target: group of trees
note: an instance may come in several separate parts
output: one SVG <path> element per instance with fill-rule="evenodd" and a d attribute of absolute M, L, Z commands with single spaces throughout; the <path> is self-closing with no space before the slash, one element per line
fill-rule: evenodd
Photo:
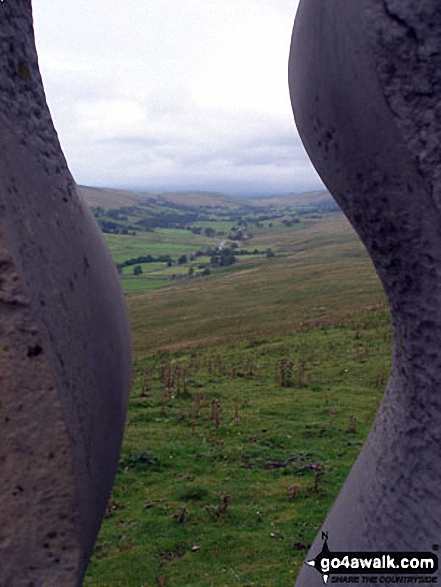
<path fill-rule="evenodd" d="M 212 267 L 219 267 L 228 266 L 234 264 L 237 260 L 234 254 L 234 248 L 230 247 L 224 247 L 221 249 L 216 249 L 213 253 L 210 258 L 210 263 Z"/>
<path fill-rule="evenodd" d="M 96 207 L 91 207 L 92 211 L 103 233 L 118 234 L 136 236 L 136 227 L 128 223 L 128 218 L 127 214 L 130 212 L 126 208 L 105 210 L 101 206 Z"/>
<path fill-rule="evenodd" d="M 172 266 L 174 262 L 171 256 L 167 255 L 161 255 L 155 258 L 151 255 L 145 255 L 123 261 L 125 262 L 115 264 L 119 273 L 120 273 L 123 267 L 138 265 L 145 263 L 163 262 L 168 264 L 168 266 Z M 142 274 L 142 267 L 140 272 Z"/>
<path fill-rule="evenodd" d="M 136 225 L 146 230 L 152 230 L 155 228 L 164 228 L 185 229 L 186 227 L 199 219 L 199 214 L 195 213 L 187 212 L 160 211 L 155 213 L 151 212 L 146 216 L 136 222 Z"/>
<path fill-rule="evenodd" d="M 205 250 L 199 250 L 190 256 L 183 254 L 177 259 L 177 264 L 181 266 L 194 261 L 202 256 L 210 258 L 209 263 L 199 263 L 198 268 L 203 272 L 196 274 L 193 266 L 189 266 L 188 277 L 211 274 L 210 267 L 213 268 L 229 266 L 233 264 L 237 261 L 237 256 L 250 255 L 264 255 L 268 258 L 274 257 L 275 253 L 270 247 L 263 251 L 256 248 L 252 250 L 240 249 L 238 243 L 234 242 L 226 246 L 222 246 L 215 248 L 209 247 Z M 175 264 L 175 260 L 169 255 L 161 255 L 157 257 L 148 254 L 128 259 L 121 263 L 116 263 L 119 274 L 124 267 L 133 266 L 133 273 L 135 276 L 143 274 L 142 264 L 154 263 L 158 262 L 165 263 L 170 267 Z M 175 278 L 180 277 L 176 274 Z"/>
<path fill-rule="evenodd" d="M 288 205 L 284 207 L 270 204 L 264 207 L 244 203 L 240 207 L 233 209 L 226 205 L 204 206 L 187 205 L 161 199 L 160 195 L 134 205 L 109 210 L 99 206 L 91 208 L 103 232 L 114 234 L 131 235 L 136 235 L 137 231 L 152 231 L 157 228 L 186 229 L 197 235 L 203 235 L 214 238 L 225 235 L 223 231 L 215 231 L 219 221 L 232 223 L 232 227 L 229 232 L 229 239 L 234 240 L 243 240 L 251 236 L 248 231 L 251 226 L 262 228 L 264 223 L 277 220 L 288 226 L 298 223 L 301 217 L 311 217 L 339 210 L 338 206 L 332 199 L 315 202 L 305 205 Z M 212 224 L 212 226 L 198 226 L 197 223 Z"/>
<path fill-rule="evenodd" d="M 202 267 L 202 271 L 199 273 L 195 272 L 194 266 L 190 266 L 186 275 L 182 274 L 172 274 L 171 279 L 173 280 L 186 277 L 190 278 L 209 275 L 212 273 L 209 267 Z M 143 272 L 141 265 L 135 265 L 133 269 L 133 276 L 140 276 Z"/>
<path fill-rule="evenodd" d="M 232 265 L 237 261 L 236 256 L 251 255 L 266 255 L 267 259 L 276 255 L 271 248 L 267 248 L 264 252 L 258 249 L 251 250 L 243 249 L 238 249 L 237 243 L 232 243 L 231 245 L 220 248 L 209 248 L 205 251 L 201 250 L 197 251 L 189 257 L 185 254 L 181 255 L 177 260 L 178 265 L 184 265 L 202 256 L 207 256 L 211 259 L 209 265 L 212 267 L 222 267 Z M 129 259 L 121 263 L 116 264 L 119 274 L 124 267 L 134 266 L 134 275 L 140 275 L 142 272 L 141 264 L 153 263 L 157 262 L 166 263 L 170 268 L 175 263 L 174 259 L 169 255 L 162 255 L 155 257 L 149 254 Z M 209 267 L 202 264 L 198 267 L 202 269 Z"/>
<path fill-rule="evenodd" d="M 205 228 L 198 226 L 195 226 L 191 227 L 187 227 L 187 230 L 191 230 L 192 234 L 199 235 L 204 234 L 205 236 L 213 238 L 217 236 L 223 236 L 224 232 L 217 232 L 210 226 Z"/>
<path fill-rule="evenodd" d="M 168 208 L 177 208 L 177 211 L 171 210 L 156 209 L 147 202 L 146 205 L 135 206 L 106 210 L 99 206 L 91 208 L 102 231 L 106 233 L 117 234 L 125 234 L 136 235 L 136 230 L 151 232 L 155 228 L 164 228 L 185 229 L 198 220 L 205 220 L 205 216 L 201 216 L 198 212 L 190 209 L 184 209 L 178 206 L 167 205 Z"/>
<path fill-rule="evenodd" d="M 102 219 L 98 219 L 98 223 L 103 233 L 114 234 L 118 234 L 136 236 L 136 232 L 135 227 L 131 225 L 123 226 L 113 221 L 106 220 Z"/>

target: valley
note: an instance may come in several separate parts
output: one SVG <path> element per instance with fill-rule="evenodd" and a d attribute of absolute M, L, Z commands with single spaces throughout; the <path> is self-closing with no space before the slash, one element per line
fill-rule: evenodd
<path fill-rule="evenodd" d="M 104 232 L 119 270 L 130 313 L 134 356 L 134 376 L 124 444 L 114 490 L 85 583 L 86 587 L 157 586 L 182 587 L 291 586 L 314 537 L 363 444 L 384 391 L 390 367 L 391 333 L 388 310 L 382 289 L 369 258 L 350 225 L 326 193 L 247 200 L 214 194 L 110 194 L 107 201 L 101 189 L 99 199 L 87 198 Z M 122 198 L 131 196 L 130 206 L 121 206 Z"/>

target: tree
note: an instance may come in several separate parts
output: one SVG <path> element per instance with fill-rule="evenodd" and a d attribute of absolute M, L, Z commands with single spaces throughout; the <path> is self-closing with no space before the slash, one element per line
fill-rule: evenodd
<path fill-rule="evenodd" d="M 187 256 L 185 255 L 181 255 L 183 256 L 179 257 L 178 262 L 180 265 L 188 263 L 187 262 Z"/>
<path fill-rule="evenodd" d="M 133 274 L 136 276 L 139 275 L 143 273 L 142 267 L 140 265 L 136 265 L 133 270 Z"/>
<path fill-rule="evenodd" d="M 205 235 L 208 237 L 215 237 L 216 235 L 216 234 L 215 230 L 211 227 L 206 227 L 204 231 Z"/>

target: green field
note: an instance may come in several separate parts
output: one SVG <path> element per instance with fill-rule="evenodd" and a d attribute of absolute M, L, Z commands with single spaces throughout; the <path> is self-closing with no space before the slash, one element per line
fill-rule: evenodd
<path fill-rule="evenodd" d="M 334 214 L 320 220 L 310 222 L 307 229 L 277 232 L 260 232 L 246 248 L 272 246 L 277 255 L 269 259 L 262 256 L 240 258 L 233 266 L 215 270 L 209 276 L 195 280 L 181 281 L 166 288 L 128 299 L 135 355 L 140 356 L 159 349 L 172 349 L 195 345 L 216 343 L 230 337 L 237 339 L 247 336 L 288 332 L 304 322 L 327 321 L 338 320 L 355 309 L 385 301 L 380 284 L 364 249 L 342 215 Z"/>
<path fill-rule="evenodd" d="M 115 235 L 109 234 L 105 235 L 108 246 L 116 262 L 120 262 L 130 258 L 139 256 L 145 254 L 151 254 L 152 256 L 167 255 L 178 258 L 181 254 L 187 254 L 189 255 L 202 248 L 209 245 L 218 246 L 220 239 L 210 239 L 206 237 L 195 235 L 190 232 L 184 230 L 168 229 L 158 229 L 153 232 L 138 233 L 137 236 Z"/>
<path fill-rule="evenodd" d="M 291 587 L 314 537 L 340 489 L 366 437 L 382 395 L 390 368 L 391 332 L 388 310 L 382 289 L 367 254 L 341 213 L 330 213 L 315 219 L 302 217 L 300 223 L 288 227 L 277 221 L 258 227 L 247 224 L 252 237 L 238 243 L 238 249 L 272 249 L 275 255 L 237 255 L 236 262 L 226 267 L 213 267 L 209 276 L 187 278 L 188 269 L 209 261 L 208 256 L 175 266 L 155 263 L 142 264 L 143 274 L 133 277 L 132 266 L 124 267 L 122 278 L 130 313 L 135 361 L 133 383 L 124 444 L 114 489 L 85 582 L 86 587 L 240 587 Z M 189 255 L 214 240 L 184 229 L 159 228 L 134 236 L 106 235 L 117 262 L 144 254 Z M 184 274 L 183 278 L 171 281 L 172 270 Z M 218 222 L 225 222 L 225 210 L 221 211 Z M 301 205 L 312 207 L 306 198 Z M 231 207 L 238 210 L 236 199 Z"/>

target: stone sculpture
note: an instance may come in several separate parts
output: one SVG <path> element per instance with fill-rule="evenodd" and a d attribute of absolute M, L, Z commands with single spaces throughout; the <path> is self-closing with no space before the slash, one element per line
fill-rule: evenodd
<path fill-rule="evenodd" d="M 119 457 L 131 372 L 131 346 L 129 324 L 115 266 L 92 216 L 80 197 L 61 150 L 45 99 L 34 42 L 30 0 L 8 0 L 0 3 L 0 385 L 0 585 L 6 587 L 66 587 L 80 585 L 106 506 Z"/>
<path fill-rule="evenodd" d="M 441 537 L 441 393 L 441 79 L 441 7 L 438 0 L 301 0 L 293 32 L 289 68 L 289 82 L 295 120 L 306 149 L 316 169 L 360 236 L 370 254 L 384 286 L 391 310 L 394 335 L 393 365 L 385 396 L 367 441 L 323 527 L 328 534 L 330 551 L 430 551 Z M 305 566 L 299 576 L 297 586 L 323 585 L 321 574 Z M 320 532 L 307 558 L 312 559 L 322 548 Z"/>

